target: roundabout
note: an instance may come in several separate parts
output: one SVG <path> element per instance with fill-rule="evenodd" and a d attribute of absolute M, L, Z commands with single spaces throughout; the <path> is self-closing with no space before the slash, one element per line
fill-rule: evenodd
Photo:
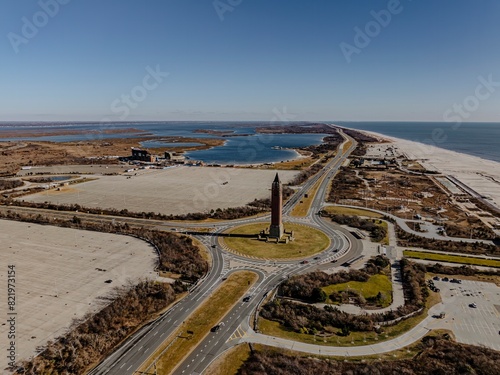
<path fill-rule="evenodd" d="M 287 233 L 293 232 L 294 239 L 286 243 L 283 238 L 278 244 L 275 240 L 270 239 L 269 241 L 262 237 L 259 240 L 259 233 L 269 227 L 269 223 L 265 222 L 259 222 L 235 227 L 225 231 L 219 240 L 225 249 L 229 251 L 243 256 L 256 258 L 282 260 L 299 259 L 306 258 L 322 252 L 330 246 L 330 239 L 326 234 L 319 230 L 308 225 L 293 223 L 283 223 Z"/>

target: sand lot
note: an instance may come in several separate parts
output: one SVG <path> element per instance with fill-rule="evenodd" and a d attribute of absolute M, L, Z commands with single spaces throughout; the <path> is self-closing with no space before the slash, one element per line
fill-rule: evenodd
<path fill-rule="evenodd" d="M 98 180 L 88 182 L 63 188 L 59 191 L 52 190 L 23 197 L 22 199 L 37 202 L 49 201 L 54 203 L 63 204 L 77 203 L 85 207 L 93 207 L 127 209 L 133 212 L 151 212 L 167 214 L 182 214 L 208 211 L 212 209 L 234 207 L 241 206 L 256 199 L 270 197 L 270 187 L 277 171 L 230 168 L 198 167 L 179 166 L 161 170 L 141 170 L 117 176 L 97 176 Z M 299 172 L 295 171 L 280 171 L 279 174 L 283 184 L 290 180 Z"/>
<path fill-rule="evenodd" d="M 37 347 L 42 346 L 49 340 L 63 334 L 74 318 L 82 318 L 86 312 L 99 310 L 104 304 L 99 298 L 108 295 L 113 288 L 126 284 L 128 280 L 136 280 L 140 278 L 157 277 L 153 271 L 157 260 L 155 250 L 145 242 L 132 237 L 34 224 L 0 220 L 0 277 L 2 285 L 0 289 L 0 346 L 2 354 L 0 358 L 0 373 L 7 365 L 7 344 L 10 325 L 7 321 L 10 317 L 15 316 L 16 344 L 16 353 L 19 359 L 28 358 L 35 353 Z M 7 309 L 8 293 L 8 265 L 15 265 L 15 315 L 7 315 L 11 311 Z M 104 282 L 112 279 L 111 283 Z"/>

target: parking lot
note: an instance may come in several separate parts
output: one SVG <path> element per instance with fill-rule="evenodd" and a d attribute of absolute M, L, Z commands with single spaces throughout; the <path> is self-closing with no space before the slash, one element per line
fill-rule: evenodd
<path fill-rule="evenodd" d="M 7 324 L 8 314 L 11 310 L 7 310 L 8 293 L 7 282 L 8 264 L 14 267 L 11 291 L 15 305 L 12 305 L 15 313 L 15 338 L 17 359 L 27 359 L 37 352 L 37 347 L 43 347 L 49 341 L 65 333 L 72 323 L 73 319 L 82 319 L 86 313 L 96 312 L 109 302 L 106 297 L 112 295 L 114 288 L 126 285 L 140 279 L 156 278 L 155 268 L 157 255 L 152 246 L 141 240 L 127 236 L 28 223 L 0 220 L 0 278 L 4 284 L 0 289 L 0 315 L 3 319 L 0 323 L 0 368 L 2 372 L 7 365 L 7 350 L 10 340 L 6 340 L 11 327 Z"/>
<path fill-rule="evenodd" d="M 57 204 L 79 204 L 85 207 L 125 209 L 134 212 L 152 212 L 166 214 L 183 214 L 244 206 L 255 199 L 269 198 L 269 189 L 277 171 L 239 168 L 192 167 L 182 166 L 161 170 L 140 170 L 117 176 L 96 176 L 96 180 L 42 192 L 22 197 L 23 200 L 35 202 L 51 202 Z M 281 180 L 285 183 L 293 179 L 298 171 L 279 171 Z"/>
<path fill-rule="evenodd" d="M 435 280 L 434 283 L 436 287 L 440 289 L 443 305 L 443 311 L 446 315 L 445 319 L 446 327 L 452 330 L 456 337 L 457 341 L 468 344 L 479 345 L 483 345 L 496 350 L 500 350 L 500 287 L 492 283 L 464 280 L 463 279 L 461 284 L 453 283 L 449 281 Z M 473 303 L 477 307 L 470 307 Z"/>

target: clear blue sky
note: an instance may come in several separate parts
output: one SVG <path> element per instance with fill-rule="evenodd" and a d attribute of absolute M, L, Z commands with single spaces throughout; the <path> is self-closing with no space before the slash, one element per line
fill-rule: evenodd
<path fill-rule="evenodd" d="M 474 93 L 480 76 L 500 82 L 500 0 L 401 0 L 398 14 L 393 14 L 388 25 L 382 28 L 347 62 L 340 46 L 344 42 L 355 47 L 355 27 L 364 30 L 373 17 L 370 11 L 388 10 L 388 1 L 362 0 L 220 0 L 218 4 L 237 4 L 220 17 L 211 0 L 71 0 L 60 8 L 53 17 L 45 15 L 38 1 L 2 0 L 0 4 L 0 121 L 23 120 L 99 120 L 108 115 L 110 119 L 146 120 L 271 120 L 275 115 L 272 109 L 287 110 L 297 120 L 394 120 L 441 121 L 445 111 Z M 496 87 L 470 114 L 467 121 L 500 121 L 500 87 Z M 170 74 L 153 90 L 140 89 L 149 66 Z M 130 95 L 134 89 L 136 95 L 147 94 L 143 101 L 124 104 L 122 95 Z M 34 36 L 25 25 L 26 20 L 41 25 Z M 58 0 L 41 0 L 49 4 Z M 155 81 L 148 80 L 150 89 Z"/>

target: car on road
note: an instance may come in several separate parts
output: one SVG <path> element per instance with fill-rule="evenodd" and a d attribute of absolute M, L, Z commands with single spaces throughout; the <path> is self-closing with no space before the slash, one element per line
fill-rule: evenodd
<path fill-rule="evenodd" d="M 299 263 L 303 264 L 307 264 L 310 262 L 306 260 L 304 260 Z"/>
<path fill-rule="evenodd" d="M 449 281 L 449 278 L 447 277 L 445 277 L 441 280 L 447 282 Z"/>
<path fill-rule="evenodd" d="M 331 261 L 331 263 L 335 263 L 339 261 L 336 259 L 335 259 Z"/>
<path fill-rule="evenodd" d="M 211 328 L 211 332 L 218 332 L 216 331 L 220 330 L 220 325 L 217 325 Z"/>
<path fill-rule="evenodd" d="M 219 323 L 215 326 L 211 328 L 211 332 L 218 332 L 216 331 L 220 330 L 221 327 L 225 325 L 223 324 L 225 323 L 221 322 Z"/>
<path fill-rule="evenodd" d="M 473 308 L 477 308 L 477 307 L 476 303 L 472 303 L 468 305 L 470 306 L 469 307 Z"/>
<path fill-rule="evenodd" d="M 250 296 L 247 296 L 243 298 L 243 302 L 249 302 L 250 300 Z"/>
<path fill-rule="evenodd" d="M 438 281 L 440 280 L 439 276 L 434 276 L 433 280 Z"/>
<path fill-rule="evenodd" d="M 321 259 L 319 258 L 321 257 L 317 256 L 312 259 L 316 260 Z"/>
<path fill-rule="evenodd" d="M 210 246 L 213 248 L 216 248 L 216 245 L 215 244 Z"/>

